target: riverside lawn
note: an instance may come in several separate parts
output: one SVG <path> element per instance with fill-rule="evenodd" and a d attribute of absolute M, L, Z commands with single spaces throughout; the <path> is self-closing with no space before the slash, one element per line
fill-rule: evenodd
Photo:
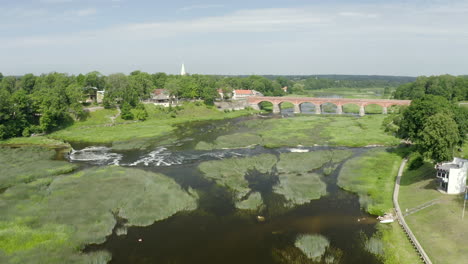
<path fill-rule="evenodd" d="M 108 144 L 118 141 L 126 141 L 138 139 L 158 138 L 166 136 L 175 130 L 177 125 L 188 122 L 208 120 L 218 120 L 243 116 L 255 113 L 256 111 L 248 109 L 225 113 L 218 110 L 213 107 L 207 107 L 203 104 L 191 103 L 186 103 L 180 108 L 174 108 L 171 110 L 155 106 L 151 104 L 144 104 L 148 114 L 148 119 L 145 121 L 125 121 L 118 117 L 114 125 L 110 117 L 115 116 L 116 112 L 107 109 L 91 112 L 89 117 L 86 120 L 77 122 L 71 126 L 53 133 L 48 136 L 54 139 L 58 139 L 67 141 Z"/>
<path fill-rule="evenodd" d="M 367 153 L 347 161 L 341 169 L 338 179 L 338 185 L 344 189 L 355 193 L 359 196 L 360 204 L 364 208 L 370 213 L 376 215 L 382 215 L 386 212 L 391 212 L 393 207 L 392 201 L 392 197 L 395 180 L 402 158 L 410 150 L 399 147 L 398 149 L 386 149 L 382 148 L 370 149 Z M 414 263 L 419 262 L 419 257 L 400 226 L 396 222 L 389 225 L 378 224 L 378 231 L 373 238 L 378 240 L 382 245 L 382 251 L 379 256 L 385 264 Z"/>
<path fill-rule="evenodd" d="M 405 220 L 433 263 L 447 264 L 456 263 L 465 263 L 468 258 L 468 251 L 465 246 L 468 235 L 468 218 L 466 214 L 464 220 L 461 219 L 463 206 L 463 195 L 447 195 L 439 192 L 436 188 L 436 172 L 432 164 L 427 162 L 417 169 L 412 169 L 406 168 L 402 177 L 401 182 L 399 198 L 399 203 L 403 212 L 410 211 L 425 204 L 429 206 L 406 216 Z M 408 163 L 409 164 L 417 157 L 413 154 Z"/>

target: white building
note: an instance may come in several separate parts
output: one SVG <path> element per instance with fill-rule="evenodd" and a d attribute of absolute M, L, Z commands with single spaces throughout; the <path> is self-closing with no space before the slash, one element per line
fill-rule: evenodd
<path fill-rule="evenodd" d="M 436 165 L 438 182 L 439 182 L 439 189 L 449 194 L 459 194 L 465 192 L 467 175 L 468 169 L 468 160 L 458 158 L 454 158 L 453 162 L 442 163 Z"/>
<path fill-rule="evenodd" d="M 232 95 L 232 99 L 237 100 L 235 99 L 240 99 L 248 97 L 257 96 L 262 96 L 264 95 L 255 90 L 234 90 Z"/>
<path fill-rule="evenodd" d="M 182 76 L 186 76 L 187 75 L 184 64 L 182 64 L 181 69 L 180 75 Z"/>

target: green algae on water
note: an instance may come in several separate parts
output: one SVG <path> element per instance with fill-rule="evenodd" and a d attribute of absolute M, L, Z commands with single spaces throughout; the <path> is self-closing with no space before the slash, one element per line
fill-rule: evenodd
<path fill-rule="evenodd" d="M 315 261 L 319 261 L 325 253 L 330 244 L 329 240 L 325 237 L 321 235 L 301 235 L 296 239 L 295 246 L 301 250 L 308 258 Z"/>
<path fill-rule="evenodd" d="M 42 147 L 24 147 L 18 148 L 0 147 L 0 189 L 10 187 L 16 184 L 30 182 L 40 178 L 42 178 L 62 174 L 71 172 L 77 168 L 77 165 L 62 161 L 52 160 L 56 154 L 54 150 Z"/>
<path fill-rule="evenodd" d="M 40 179 L 29 183 L 19 184 L 9 188 L 0 195 L 0 224 L 1 228 L 0 237 L 0 258 L 6 258 L 8 263 L 105 263 L 108 253 L 95 253 L 91 255 L 78 252 L 88 244 L 104 242 L 106 237 L 111 234 L 119 218 L 126 219 L 125 226 L 147 226 L 157 221 L 165 219 L 179 212 L 193 210 L 197 208 L 197 198 L 183 189 L 173 180 L 163 175 L 136 169 L 109 166 L 89 169 L 74 174 Z"/>

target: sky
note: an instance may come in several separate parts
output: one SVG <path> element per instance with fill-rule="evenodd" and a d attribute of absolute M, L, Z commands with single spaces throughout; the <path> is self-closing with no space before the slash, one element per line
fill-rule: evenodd
<path fill-rule="evenodd" d="M 189 74 L 267 74 L 290 75 L 336 74 L 387 75 L 402 75 L 409 76 L 450 74 L 457 75 L 468 74 L 468 0 L 417 0 L 413 1 L 395 0 L 238 0 L 234 1 L 150 0 L 0 0 L 0 70 L 4 75 L 39 74 L 55 71 L 73 74 L 84 73 L 96 70 L 104 74 L 135 71 L 178 73 L 183 62 Z"/>

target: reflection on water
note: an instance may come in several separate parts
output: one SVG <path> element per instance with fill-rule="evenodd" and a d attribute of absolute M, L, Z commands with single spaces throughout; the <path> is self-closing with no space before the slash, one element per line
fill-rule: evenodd
<path fill-rule="evenodd" d="M 268 149 L 260 147 L 249 149 L 233 149 L 206 151 L 195 151 L 192 147 L 198 136 L 191 134 L 195 141 L 180 141 L 175 144 L 143 151 L 122 151 L 118 152 L 106 147 L 90 147 L 70 152 L 69 159 L 73 162 L 83 162 L 98 165 L 116 164 L 122 166 L 130 166 L 165 174 L 175 180 L 185 189 L 191 188 L 197 191 L 199 198 L 198 210 L 187 213 L 181 213 L 147 227 L 129 227 L 126 235 L 117 235 L 115 231 L 102 245 L 89 245 L 84 252 L 104 249 L 112 253 L 112 263 L 229 263 L 284 263 L 275 258 L 275 254 L 298 254 L 294 249 L 294 243 L 299 236 L 305 234 L 320 234 L 331 242 L 326 254 L 336 254 L 334 263 L 381 263 L 375 256 L 365 250 L 362 235 L 371 236 L 375 231 L 375 218 L 362 211 L 357 196 L 339 188 L 336 183 L 341 164 L 330 176 L 320 176 L 327 185 L 327 196 L 293 208 L 286 206 L 284 197 L 273 192 L 271 186 L 277 182 L 262 179 L 276 179 L 270 175 L 263 175 L 257 171 L 250 171 L 246 176 L 252 190 L 261 193 L 264 205 L 256 211 L 236 210 L 232 196 L 228 189 L 204 178 L 198 168 L 199 162 L 236 157 L 247 157 L 267 153 L 277 155 L 290 152 L 300 153 L 326 149 L 330 147 L 304 147 Z M 219 131 L 212 126 L 204 129 L 207 137 L 216 138 L 205 131 L 210 130 L 219 136 Z M 352 149 L 355 156 L 360 154 L 367 149 Z M 333 259 L 333 255 L 328 255 L 327 259 Z M 258 215 L 265 218 L 259 221 Z M 285 257 L 295 259 L 293 255 Z"/>

